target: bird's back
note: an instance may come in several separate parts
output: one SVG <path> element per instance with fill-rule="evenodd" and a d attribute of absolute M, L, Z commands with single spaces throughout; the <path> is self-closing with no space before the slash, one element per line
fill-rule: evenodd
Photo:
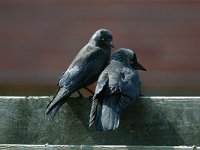
<path fill-rule="evenodd" d="M 111 61 L 110 63 L 104 70 L 101 74 L 98 81 L 93 101 L 95 106 L 96 102 L 96 106 L 92 107 L 90 118 L 91 125 L 93 121 L 94 123 L 95 114 L 96 116 L 96 129 L 100 131 L 111 130 L 112 130 L 116 129 L 119 125 L 120 115 L 121 111 L 125 109 L 134 102 L 135 98 L 139 96 L 140 92 L 140 82 L 139 77 L 136 71 L 130 67 L 120 62 L 116 61 Z M 96 100 L 102 105 L 98 106 L 100 107 L 99 111 L 97 111 L 97 106 Z M 95 111 L 96 108 L 96 113 Z"/>
<path fill-rule="evenodd" d="M 69 84 L 72 82 L 77 83 L 77 80 L 79 80 L 79 85 L 77 85 L 77 88 L 79 88 L 87 86 L 93 83 L 97 80 L 99 75 L 107 65 L 107 60 L 108 60 L 110 55 L 110 51 L 109 50 L 105 50 L 98 47 L 95 47 L 89 44 L 88 44 L 82 48 L 82 49 L 77 55 L 74 59 L 69 67 L 64 73 L 60 79 L 59 82 L 59 87 L 71 85 Z"/>

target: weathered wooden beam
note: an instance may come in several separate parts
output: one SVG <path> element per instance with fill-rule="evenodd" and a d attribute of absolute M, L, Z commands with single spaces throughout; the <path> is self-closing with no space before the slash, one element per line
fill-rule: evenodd
<path fill-rule="evenodd" d="M 0 149 L 13 150 L 22 150 L 20 149 L 27 150 L 33 150 L 31 149 L 38 150 L 75 150 L 196 150 L 200 149 L 200 147 L 192 146 L 136 146 L 116 145 L 47 145 L 49 144 L 41 145 L 29 145 L 11 144 L 0 144 Z"/>
<path fill-rule="evenodd" d="M 109 132 L 98 132 L 93 128 L 88 128 L 88 123 L 90 107 L 90 101 L 86 98 L 81 99 L 77 98 L 72 98 L 63 106 L 53 122 L 48 122 L 44 115 L 45 108 L 51 98 L 47 96 L 43 97 L 1 97 L 0 98 L 0 144 L 46 144 L 44 143 L 54 144 L 83 145 L 81 144 L 92 145 L 155 145 L 159 146 L 198 145 L 200 144 L 200 97 L 142 97 L 134 104 L 121 114 L 120 126 L 117 130 Z"/>

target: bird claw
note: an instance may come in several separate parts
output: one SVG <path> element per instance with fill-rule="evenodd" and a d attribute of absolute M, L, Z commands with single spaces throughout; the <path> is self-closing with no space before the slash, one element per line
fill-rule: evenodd
<path fill-rule="evenodd" d="M 83 88 L 87 90 L 87 91 L 93 95 L 94 95 L 94 92 L 90 89 L 86 87 Z"/>

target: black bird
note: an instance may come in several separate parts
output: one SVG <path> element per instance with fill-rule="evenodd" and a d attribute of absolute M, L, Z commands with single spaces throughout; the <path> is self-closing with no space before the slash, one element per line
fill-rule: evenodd
<path fill-rule="evenodd" d="M 105 29 L 100 29 L 95 32 L 89 41 L 80 51 L 74 59 L 68 68 L 63 74 L 60 78 L 58 84 L 58 88 L 57 92 L 50 103 L 48 105 L 46 109 L 45 113 L 49 120 L 53 120 L 60 107 L 66 102 L 68 97 L 73 93 L 78 90 L 82 88 L 86 88 L 87 90 L 87 86 L 95 82 L 100 74 L 107 65 L 109 61 L 112 46 L 113 47 L 114 47 L 113 42 L 113 38 L 111 32 Z"/>
<path fill-rule="evenodd" d="M 119 124 L 120 117 L 120 113 L 131 104 L 140 96 L 141 92 L 141 84 L 139 76 L 136 70 L 140 70 L 147 71 L 142 65 L 138 63 L 136 55 L 133 51 L 125 48 L 120 48 L 111 55 L 110 63 L 104 70 L 99 77 L 98 80 L 92 102 L 92 105 L 90 115 L 89 126 L 91 126 L 95 121 L 96 125 L 96 129 L 100 131 L 114 130 L 114 129 L 118 128 Z"/>

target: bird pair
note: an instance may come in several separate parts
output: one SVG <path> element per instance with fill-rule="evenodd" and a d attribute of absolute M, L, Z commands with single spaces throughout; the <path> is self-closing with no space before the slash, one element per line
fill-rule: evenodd
<path fill-rule="evenodd" d="M 98 80 L 92 102 L 91 110 L 90 114 L 89 127 L 96 121 L 96 129 L 100 131 L 112 130 L 116 129 L 119 125 L 120 116 L 120 112 L 126 108 L 135 101 L 137 97 L 141 94 L 141 84 L 139 76 L 136 70 L 146 70 L 142 65 L 137 62 L 137 58 L 135 53 L 129 49 L 121 48 L 111 54 L 111 48 L 114 47 L 113 42 L 113 38 L 111 32 L 105 29 L 101 29 L 96 31 L 89 41 L 80 51 L 74 59 L 68 68 L 59 79 L 58 86 L 59 87 L 57 92 L 50 103 L 48 105 L 45 112 L 49 120 L 53 120 L 60 107 L 65 103 L 71 94 L 78 90 L 82 88 L 87 88 L 87 86 L 93 83 L 98 79 Z"/>

